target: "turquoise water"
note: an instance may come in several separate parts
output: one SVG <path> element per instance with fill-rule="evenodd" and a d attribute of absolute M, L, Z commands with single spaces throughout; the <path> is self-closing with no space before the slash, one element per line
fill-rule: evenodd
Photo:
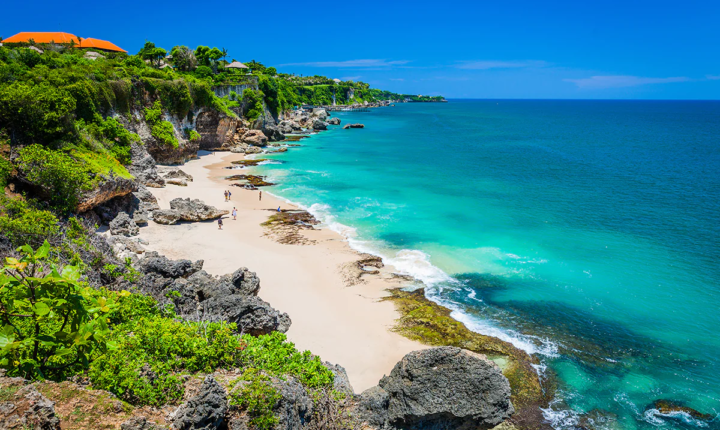
<path fill-rule="evenodd" d="M 281 183 L 269 191 L 309 208 L 332 228 L 344 233 L 356 248 L 377 253 L 399 269 L 425 282 L 428 296 L 454 309 L 454 316 L 474 330 L 500 337 L 540 356 L 545 366 L 561 380 L 556 400 L 544 414 L 556 428 L 573 428 L 581 414 L 597 410 L 610 419 L 608 427 L 628 429 L 718 427 L 718 420 L 703 423 L 684 415 L 660 417 L 647 408 L 657 399 L 669 399 L 716 416 L 720 409 L 720 102 L 645 101 L 452 101 L 446 104 L 405 104 L 364 113 L 338 113 L 343 122 L 364 122 L 366 129 L 342 130 L 337 127 L 299 142 L 304 146 L 271 157 L 283 163 L 263 165 L 259 169 Z"/>

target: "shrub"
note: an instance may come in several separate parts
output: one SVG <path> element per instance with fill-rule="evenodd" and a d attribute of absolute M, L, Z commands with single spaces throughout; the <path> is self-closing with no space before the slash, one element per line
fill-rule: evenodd
<path fill-rule="evenodd" d="M 212 76 L 213 74 L 212 69 L 208 66 L 203 65 L 198 67 L 197 67 L 194 72 L 196 77 L 203 78 L 208 78 Z"/>
<path fill-rule="evenodd" d="M 0 230 L 11 242 L 15 246 L 19 246 L 22 244 L 30 244 L 34 246 L 38 246 L 44 242 L 47 238 L 58 234 L 59 230 L 57 218 L 49 211 L 34 208 L 29 202 L 21 198 L 13 198 L 0 196 Z"/>
<path fill-rule="evenodd" d="M 152 136 L 156 138 L 159 142 L 176 148 L 179 146 L 179 142 L 174 132 L 174 128 L 171 122 L 165 121 L 161 121 L 152 126 L 151 132 Z"/>
<path fill-rule="evenodd" d="M 191 129 L 186 129 L 186 131 L 188 138 L 191 142 L 197 141 L 201 139 L 201 135 L 195 130 Z"/>
<path fill-rule="evenodd" d="M 77 205 L 80 193 L 91 188 L 94 175 L 91 169 L 87 167 L 85 163 L 79 161 L 60 151 L 53 151 L 36 144 L 20 149 L 17 161 L 17 167 L 27 180 L 44 190 L 51 204 L 62 211 L 73 211 Z"/>
<path fill-rule="evenodd" d="M 0 333 L 0 364 L 10 376 L 21 376 L 26 378 L 49 377 L 58 377 L 85 367 L 95 351 L 103 351 L 114 346 L 105 341 L 109 332 L 106 315 L 114 308 L 113 302 L 106 297 L 93 295 L 91 288 L 82 288 L 78 283 L 80 273 L 76 266 L 66 266 L 59 274 L 54 268 L 48 271 L 43 265 L 51 246 L 46 242 L 35 251 L 28 245 L 21 247 L 23 257 L 19 260 L 9 257 L 0 274 L 0 312 L 4 325 Z"/>
<path fill-rule="evenodd" d="M 237 406 L 247 411 L 250 418 L 250 424 L 261 430 L 268 430 L 274 427 L 278 422 L 278 418 L 273 414 L 273 409 L 282 396 L 270 383 L 270 378 L 262 373 L 257 368 L 247 368 L 241 377 L 234 381 L 232 385 L 242 381 L 246 382 L 241 389 L 230 393 L 230 404 Z"/>
<path fill-rule="evenodd" d="M 243 92 L 243 96 L 244 114 L 249 120 L 254 121 L 262 115 L 264 111 L 263 104 L 263 93 L 259 91 L 246 88 Z"/>

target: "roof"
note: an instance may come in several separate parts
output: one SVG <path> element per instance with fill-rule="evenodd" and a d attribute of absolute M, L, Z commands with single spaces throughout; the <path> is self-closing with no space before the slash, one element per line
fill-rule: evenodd
<path fill-rule="evenodd" d="M 99 49 L 107 51 L 122 52 L 128 52 L 108 41 L 98 39 L 90 38 L 85 38 L 80 41 L 79 48 L 92 48 Z"/>
<path fill-rule="evenodd" d="M 242 63 L 241 63 L 237 61 L 233 61 L 233 62 L 225 66 L 225 68 L 230 68 L 247 69 L 248 67 Z"/>
<path fill-rule="evenodd" d="M 340 83 L 341 81 L 341 80 L 337 78 L 336 78 L 332 80 L 335 81 L 333 82 Z"/>
<path fill-rule="evenodd" d="M 70 43 L 72 39 L 76 44 L 79 42 L 78 37 L 72 34 L 63 32 L 22 32 L 3 40 L 4 43 L 27 43 L 31 39 L 36 43 Z"/>

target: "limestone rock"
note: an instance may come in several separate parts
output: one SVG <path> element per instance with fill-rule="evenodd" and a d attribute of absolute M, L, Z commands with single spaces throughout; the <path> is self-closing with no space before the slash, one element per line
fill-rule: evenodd
<path fill-rule="evenodd" d="M 211 376 L 207 376 L 203 382 L 197 395 L 191 398 L 174 412 L 172 418 L 174 428 L 180 430 L 201 429 L 212 430 L 222 428 L 225 421 L 225 416 L 228 409 L 227 398 L 227 394 L 222 386 Z"/>
<path fill-rule="evenodd" d="M 174 168 L 164 172 L 163 177 L 165 180 L 175 178 L 182 179 L 188 182 L 192 182 L 193 181 L 193 177 L 182 170 L 180 169 Z"/>
<path fill-rule="evenodd" d="M 130 218 L 126 212 L 120 212 L 115 219 L 112 220 L 109 224 L 110 231 L 112 235 L 118 235 L 130 237 L 131 236 L 135 236 L 139 234 L 139 229 L 136 223 Z"/>
<path fill-rule="evenodd" d="M 330 125 L 340 125 L 341 121 L 340 119 L 336 117 L 332 117 L 327 120 L 327 123 Z"/>
<path fill-rule="evenodd" d="M 149 252 L 144 259 L 140 260 L 138 269 L 145 274 L 155 273 L 168 278 L 186 278 L 202 269 L 204 261 L 200 260 L 193 262 L 184 259 L 180 260 L 172 260 L 155 252 Z"/>
<path fill-rule="evenodd" d="M 364 128 L 364 124 L 358 123 L 353 123 L 351 124 L 346 124 L 344 127 L 343 125 L 343 129 L 358 128 Z"/>
<path fill-rule="evenodd" d="M 319 119 L 315 119 L 312 124 L 312 128 L 315 130 L 327 130 L 327 124 L 322 120 L 318 118 Z"/>
<path fill-rule="evenodd" d="M 147 151 L 144 146 L 136 143 L 131 144 L 131 164 L 127 167 L 129 172 L 135 177 L 137 182 L 148 187 L 159 188 L 163 187 L 165 184 L 163 179 L 158 174 L 155 160 Z"/>
<path fill-rule="evenodd" d="M 215 110 L 210 110 L 198 114 L 196 120 L 196 130 L 201 136 L 199 143 L 200 149 L 211 150 L 223 149 L 229 143 L 240 121 L 237 119 L 229 117 Z"/>
<path fill-rule="evenodd" d="M 510 400 L 510 385 L 497 366 L 483 355 L 454 347 L 440 347 L 409 353 L 396 365 L 389 376 L 383 377 L 378 386 L 389 394 L 387 414 L 388 422 L 394 426 L 415 429 L 462 429 L 491 428 L 499 424 L 515 412 Z"/>
<path fill-rule="evenodd" d="M 290 328 L 291 322 L 290 317 L 285 313 L 281 313 L 274 309 L 266 302 L 255 296 L 244 297 L 239 295 L 230 295 L 232 296 L 214 297 L 201 303 L 205 314 L 219 316 L 222 320 L 236 323 L 239 331 L 257 336 L 277 331 L 284 333 Z"/>
<path fill-rule="evenodd" d="M 179 178 L 169 178 L 171 179 L 166 179 L 166 183 L 169 184 L 180 186 L 187 186 L 187 182 L 185 179 Z"/>
<path fill-rule="evenodd" d="M 265 123 L 261 130 L 266 137 L 267 137 L 269 142 L 275 142 L 284 140 L 285 138 L 284 134 L 281 131 L 278 126 L 273 123 Z"/>
<path fill-rule="evenodd" d="M 314 108 L 313 107 L 312 116 L 316 117 L 322 121 L 323 121 L 327 119 L 328 115 L 327 111 L 323 108 Z"/>
<path fill-rule="evenodd" d="M 322 363 L 332 372 L 334 376 L 334 380 L 333 389 L 338 392 L 345 394 L 348 396 L 354 396 L 354 389 L 350 383 L 349 378 L 344 367 L 334 364 L 327 362 Z"/>
<path fill-rule="evenodd" d="M 5 393 L 0 404 L 0 429 L 24 429 L 28 428 L 40 430 L 60 430 L 60 419 L 55 415 L 54 403 L 41 394 L 33 385 L 25 385 L 26 381 L 21 378 L 12 378 L 0 377 L 0 387 Z"/>
<path fill-rule="evenodd" d="M 181 218 L 180 212 L 172 209 L 168 210 L 157 210 L 152 213 L 152 218 L 155 222 L 159 224 L 170 225 L 176 224 Z"/>
<path fill-rule="evenodd" d="M 261 130 L 248 130 L 242 137 L 242 141 L 247 144 L 259 147 L 263 147 L 267 145 L 268 139 L 265 135 Z"/>
<path fill-rule="evenodd" d="M 378 386 L 374 386 L 366 390 L 359 395 L 358 408 L 358 414 L 362 419 L 375 428 L 382 428 L 386 427 L 388 419 L 388 410 L 390 397 L 388 392 Z"/>
<path fill-rule="evenodd" d="M 198 199 L 192 199 L 188 198 L 184 199 L 180 198 L 175 198 L 170 203 L 171 209 L 177 211 L 181 220 L 194 222 L 207 220 L 216 219 L 228 214 L 229 210 L 220 210 L 212 206 L 210 206 Z M 155 214 L 152 215 L 155 219 Z"/>
<path fill-rule="evenodd" d="M 295 379 L 291 377 L 286 377 L 282 379 L 273 378 L 272 384 L 281 396 L 273 411 L 278 420 L 278 422 L 275 428 L 286 430 L 303 430 L 304 424 L 311 420 L 313 416 L 313 400 L 303 386 Z"/>

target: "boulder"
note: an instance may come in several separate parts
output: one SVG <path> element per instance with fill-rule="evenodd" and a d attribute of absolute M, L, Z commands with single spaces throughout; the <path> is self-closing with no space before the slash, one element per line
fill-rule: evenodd
<path fill-rule="evenodd" d="M 194 222 L 207 220 L 216 219 L 228 214 L 229 210 L 220 210 L 212 206 L 210 206 L 198 199 L 192 199 L 188 198 L 184 199 L 180 198 L 175 198 L 170 203 L 171 209 L 177 211 L 181 220 Z M 153 214 L 153 218 L 155 219 L 155 214 Z"/>
<path fill-rule="evenodd" d="M 358 123 L 353 123 L 351 124 L 346 124 L 344 127 L 343 125 L 343 129 L 358 128 L 364 128 L 364 124 Z"/>
<path fill-rule="evenodd" d="M 188 182 L 192 182 L 193 181 L 193 177 L 180 169 L 171 169 L 169 170 L 163 174 L 163 178 L 167 180 L 170 179 L 175 178 L 182 179 Z"/>
<path fill-rule="evenodd" d="M 180 186 L 187 186 L 187 182 L 185 179 L 179 178 L 169 178 L 171 179 L 166 179 L 166 183 L 169 184 Z"/>
<path fill-rule="evenodd" d="M 120 212 L 109 224 L 109 228 L 112 235 L 118 235 L 130 237 L 131 236 L 135 236 L 139 234 L 139 228 L 133 219 L 130 218 L 126 212 Z"/>
<path fill-rule="evenodd" d="M 248 146 L 247 148 L 246 146 L 244 153 L 247 154 L 252 154 L 261 153 L 262 151 L 263 150 L 258 147 L 254 146 Z"/>
<path fill-rule="evenodd" d="M 41 394 L 33 385 L 26 385 L 27 381 L 21 378 L 14 378 L 0 377 L 0 388 L 3 392 L 3 397 L 0 403 L 0 429 L 19 429 L 54 430 L 60 430 L 60 420 L 55 412 L 54 403 Z"/>
<path fill-rule="evenodd" d="M 138 185 L 138 189 L 127 195 L 115 198 L 96 207 L 94 211 L 104 223 L 108 223 L 117 217 L 120 212 L 126 212 L 133 220 L 138 225 L 147 223 L 150 213 L 155 210 L 160 209 L 157 200 L 147 189 L 144 185 Z"/>
<path fill-rule="evenodd" d="M 315 130 L 327 130 L 327 125 L 325 122 L 318 118 L 319 119 L 315 119 L 312 124 L 312 128 Z"/>
<path fill-rule="evenodd" d="M 281 141 L 286 138 L 277 125 L 268 123 L 265 123 L 261 130 L 266 137 L 267 135 L 268 141 L 273 142 Z"/>
<path fill-rule="evenodd" d="M 138 270 L 145 274 L 155 273 L 168 278 L 186 278 L 202 269 L 204 261 L 200 260 L 194 262 L 185 259 L 177 260 L 171 260 L 166 257 L 155 252 L 148 252 L 144 258 L 138 264 Z"/>
<path fill-rule="evenodd" d="M 225 423 L 225 418 L 228 408 L 227 394 L 222 386 L 211 376 L 207 376 L 203 382 L 197 395 L 191 398 L 185 403 L 180 406 L 172 415 L 173 427 L 178 430 L 203 429 L 209 430 L 222 428 Z"/>
<path fill-rule="evenodd" d="M 340 119 L 336 117 L 332 117 L 327 120 L 327 123 L 330 125 L 340 125 L 341 121 Z"/>
<path fill-rule="evenodd" d="M 313 399 L 302 385 L 295 378 L 287 376 L 283 379 L 273 378 L 271 384 L 281 396 L 273 410 L 274 414 L 277 418 L 278 422 L 274 428 L 286 430 L 302 430 L 305 426 L 313 417 Z"/>
<path fill-rule="evenodd" d="M 255 146 L 259 147 L 263 147 L 267 145 L 268 139 L 265 135 L 261 130 L 248 130 L 242 137 L 242 142 Z"/>
<path fill-rule="evenodd" d="M 375 428 L 383 428 L 387 426 L 388 416 L 388 410 L 390 397 L 388 392 L 378 386 L 374 386 L 366 390 L 359 395 L 358 404 L 358 414 L 362 420 L 366 422 Z"/>
<path fill-rule="evenodd" d="M 285 313 L 281 313 L 273 308 L 266 302 L 255 296 L 246 297 L 239 295 L 231 295 L 220 297 L 214 297 L 201 303 L 204 314 L 208 316 L 218 317 L 224 321 L 236 323 L 237 327 L 240 332 L 257 336 L 277 331 L 284 333 L 290 328 L 291 322 L 290 317 Z"/>
<path fill-rule="evenodd" d="M 510 385 L 497 366 L 483 355 L 454 347 L 440 347 L 408 353 L 395 367 L 389 375 L 382 378 L 378 388 L 387 392 L 387 424 L 408 429 L 466 429 L 491 428 L 498 425 L 515 412 L 510 400 Z M 375 390 L 361 396 L 361 413 L 367 421 L 383 419 L 383 391 Z"/>
<path fill-rule="evenodd" d="M 349 378 L 344 367 L 334 364 L 327 362 L 322 363 L 333 373 L 334 377 L 333 389 L 338 392 L 346 395 L 351 397 L 354 396 L 354 389 L 350 383 Z"/>
<path fill-rule="evenodd" d="M 326 110 L 323 108 L 314 108 L 313 107 L 312 116 L 316 117 L 322 121 L 323 121 L 328 118 L 328 114 Z"/>
<path fill-rule="evenodd" d="M 181 218 L 180 212 L 172 209 L 168 210 L 157 210 L 152 213 L 152 218 L 155 222 L 159 224 L 170 225 L 176 224 Z"/>
<path fill-rule="evenodd" d="M 290 134 L 301 129 L 300 126 L 292 121 L 286 120 L 284 120 L 279 123 L 278 128 L 281 133 L 286 134 Z"/>

